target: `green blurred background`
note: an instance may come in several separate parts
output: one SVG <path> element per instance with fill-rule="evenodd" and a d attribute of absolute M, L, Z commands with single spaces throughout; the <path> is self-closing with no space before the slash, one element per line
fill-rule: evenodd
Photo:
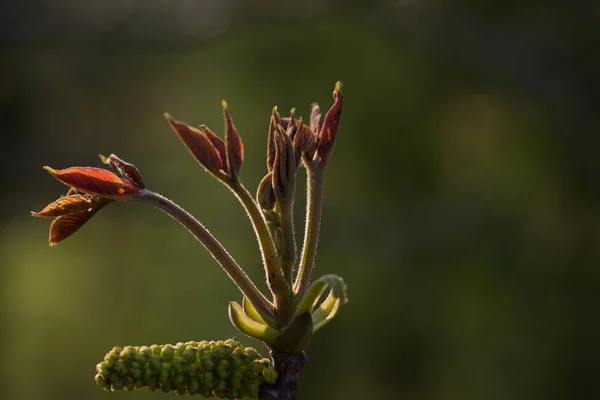
<path fill-rule="evenodd" d="M 138 166 L 150 188 L 171 197 L 203 221 L 265 290 L 259 255 L 251 228 L 235 198 L 196 164 L 161 116 L 165 111 L 193 125 L 204 123 L 222 133 L 221 98 L 226 98 L 247 150 L 242 179 L 254 189 L 265 172 L 264 152 L 270 111 L 275 104 L 283 111 L 293 107 L 306 118 L 313 100 L 328 109 L 335 80 L 344 81 L 344 110 L 335 153 L 327 170 L 323 226 L 315 274 L 338 273 L 348 281 L 350 301 L 336 319 L 316 336 L 308 351 L 309 362 L 301 377 L 299 399 L 600 399 L 599 361 L 600 225 L 600 120 L 598 116 L 600 56 L 600 7 L 598 2 L 401 0 L 376 2 L 306 1 L 143 1 L 9 0 L 0 5 L 0 133 L 0 294 L 1 399 L 168 399 L 174 396 L 160 393 L 107 393 L 94 386 L 94 366 L 112 346 L 235 337 L 265 353 L 260 344 L 238 335 L 226 317 L 227 301 L 240 295 L 208 253 L 176 222 L 145 204 L 115 204 L 103 210 L 76 235 L 53 249 L 47 245 L 48 221 L 29 217 L 66 190 L 40 167 L 99 166 L 98 153 L 115 153 Z M 300 233 L 305 212 L 301 187 L 296 212 Z"/>

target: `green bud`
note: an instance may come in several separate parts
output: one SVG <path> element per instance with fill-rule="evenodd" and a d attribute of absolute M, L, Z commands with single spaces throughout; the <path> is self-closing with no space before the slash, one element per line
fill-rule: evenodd
<path fill-rule="evenodd" d="M 226 380 L 221 380 L 214 389 L 214 393 L 216 397 L 221 398 L 234 398 L 228 396 L 229 392 Z"/>
<path fill-rule="evenodd" d="M 171 361 L 175 351 L 172 345 L 168 344 L 162 347 L 161 356 L 163 357 L 164 361 L 165 362 L 169 362 Z"/>
<path fill-rule="evenodd" d="M 159 355 L 153 354 L 150 359 L 148 363 L 148 367 L 153 370 L 155 371 L 159 371 L 162 367 L 163 363 L 161 360 L 162 357 Z"/>
<path fill-rule="evenodd" d="M 191 378 L 189 381 L 188 385 L 188 389 L 189 393 L 193 395 L 194 394 L 199 393 L 200 388 L 200 384 L 199 380 L 195 378 Z"/>
<path fill-rule="evenodd" d="M 152 354 L 159 355 L 161 355 L 162 349 L 163 348 L 159 345 L 155 344 L 151 346 L 150 345 L 150 349 L 152 353 Z"/>
<path fill-rule="evenodd" d="M 149 346 L 115 348 L 108 353 L 103 361 L 96 366 L 97 374 L 95 378 L 96 383 L 105 390 L 138 390 L 147 389 L 151 391 L 175 392 L 179 394 L 201 394 L 206 397 L 214 396 L 225 399 L 256 399 L 262 385 L 275 383 L 278 375 L 267 358 L 262 358 L 253 348 L 246 348 L 236 341 L 230 339 L 226 341 L 177 343 L 177 345 Z"/>
<path fill-rule="evenodd" d="M 190 346 L 188 346 L 188 347 L 183 353 L 183 359 L 189 364 L 191 364 L 197 362 L 197 357 L 198 349 L 194 347 Z"/>
<path fill-rule="evenodd" d="M 183 369 L 183 359 L 177 356 L 174 356 L 171 362 L 171 367 L 174 371 L 179 372 Z"/>
<path fill-rule="evenodd" d="M 217 369 L 217 374 L 219 378 L 223 378 L 224 379 L 228 377 L 230 373 L 229 372 L 230 364 L 228 360 L 224 359 L 219 362 Z"/>

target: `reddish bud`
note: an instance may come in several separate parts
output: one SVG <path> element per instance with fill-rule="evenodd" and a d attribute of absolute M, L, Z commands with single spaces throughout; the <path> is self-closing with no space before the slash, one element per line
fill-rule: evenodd
<path fill-rule="evenodd" d="M 86 194 L 70 194 L 72 195 L 65 196 L 51 203 L 39 212 L 32 212 L 32 215 L 38 217 L 55 217 L 74 213 L 96 207 L 104 201 L 100 197 Z"/>
<path fill-rule="evenodd" d="M 291 140 L 293 141 L 295 135 L 298 128 L 297 119 L 296 121 L 295 114 L 295 108 L 292 108 L 290 112 L 289 122 L 288 123 L 286 128 L 286 133 Z"/>
<path fill-rule="evenodd" d="M 262 210 L 272 210 L 275 208 L 276 200 L 275 195 L 273 191 L 272 180 L 272 172 L 269 172 L 261 181 L 257 190 L 257 201 L 260 206 Z"/>
<path fill-rule="evenodd" d="M 50 227 L 49 240 L 49 244 L 52 246 L 65 239 L 74 233 L 80 228 L 100 209 L 107 203 L 106 201 L 96 206 L 96 207 L 66 215 L 58 216 L 52 223 Z"/>
<path fill-rule="evenodd" d="M 294 137 L 293 143 L 294 151 L 296 159 L 296 165 L 300 166 L 301 157 L 305 153 L 309 160 L 313 159 L 316 148 L 316 137 L 310 127 L 300 122 L 296 133 Z"/>
<path fill-rule="evenodd" d="M 316 133 L 319 132 L 320 128 L 321 120 L 321 114 L 319 105 L 317 103 L 313 103 L 312 106 L 310 118 L 310 127 L 312 131 Z"/>
<path fill-rule="evenodd" d="M 140 190 L 129 180 L 120 178 L 115 174 L 105 169 L 90 167 L 75 167 L 59 170 L 55 170 L 49 167 L 43 167 L 58 180 L 67 185 L 81 192 L 98 196 L 107 199 L 122 200 L 126 200 L 134 196 L 138 195 Z"/>
<path fill-rule="evenodd" d="M 228 173 L 227 165 L 225 161 L 227 157 L 226 153 L 226 149 L 224 141 L 210 129 L 206 125 L 201 125 L 200 130 L 202 131 L 215 147 L 219 153 L 220 156 L 223 161 L 223 170 Z"/>
<path fill-rule="evenodd" d="M 276 151 L 273 172 L 272 170 L 273 187 L 276 198 L 278 202 L 293 201 L 295 192 L 297 166 L 292 142 L 290 137 L 285 133 L 275 133 Z"/>
<path fill-rule="evenodd" d="M 231 177 L 236 178 L 239 174 L 240 169 L 244 158 L 244 149 L 242 141 L 233 122 L 228 109 L 227 103 L 223 99 L 222 104 L 224 114 L 225 126 L 225 141 L 227 157 L 227 163 Z"/>
<path fill-rule="evenodd" d="M 343 96 L 341 90 L 341 82 L 337 82 L 333 93 L 334 103 L 324 118 L 323 124 L 318 134 L 318 143 L 317 147 L 318 158 L 320 162 L 325 162 L 332 152 L 338 130 L 342 109 L 342 102 Z M 311 124 L 312 122 L 312 116 L 311 118 Z"/>
<path fill-rule="evenodd" d="M 210 172 L 215 173 L 224 169 L 224 161 L 221 156 L 221 154 L 217 148 L 204 132 L 179 121 L 173 119 L 169 114 L 165 114 L 165 116 L 172 127 L 177 134 L 184 143 L 188 149 L 200 164 Z"/>
<path fill-rule="evenodd" d="M 145 185 L 142 177 L 137 168 L 132 164 L 126 162 L 114 154 L 112 154 L 107 158 L 101 155 L 100 157 L 103 163 L 108 165 L 120 173 L 121 175 L 129 180 L 136 186 L 140 189 L 144 189 Z"/>
<path fill-rule="evenodd" d="M 277 111 L 277 106 L 275 106 L 272 111 L 272 115 L 270 120 L 268 136 L 267 149 L 267 165 L 268 171 L 272 171 L 275 157 L 275 153 L 276 149 L 274 135 L 277 127 L 280 123 L 279 115 Z"/>
<path fill-rule="evenodd" d="M 295 135 L 298 127 L 298 121 L 295 116 L 295 108 L 290 109 L 290 115 L 289 120 L 286 127 L 285 128 L 288 135 L 292 140 L 293 141 Z"/>

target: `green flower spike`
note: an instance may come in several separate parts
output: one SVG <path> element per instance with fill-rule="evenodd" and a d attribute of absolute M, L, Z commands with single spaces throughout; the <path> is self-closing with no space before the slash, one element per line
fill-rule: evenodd
<path fill-rule="evenodd" d="M 278 376 L 269 359 L 261 357 L 255 349 L 243 346 L 232 339 L 224 341 L 177 343 L 177 345 L 130 346 L 113 348 L 97 366 L 96 383 L 106 390 L 114 391 L 123 389 L 127 391 L 142 390 L 173 392 L 180 394 L 201 394 L 205 397 L 215 396 L 222 399 L 256 399 L 263 384 L 274 384 Z"/>

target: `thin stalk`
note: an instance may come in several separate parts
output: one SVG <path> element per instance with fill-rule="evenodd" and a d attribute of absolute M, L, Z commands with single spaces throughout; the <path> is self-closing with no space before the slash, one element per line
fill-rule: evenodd
<path fill-rule="evenodd" d="M 236 195 L 244 207 L 252 223 L 256 235 L 259 242 L 267 279 L 267 283 L 275 298 L 276 312 L 276 316 L 280 326 L 286 326 L 293 313 L 291 301 L 291 287 L 285 279 L 278 259 L 277 252 L 266 222 L 263 215 L 253 197 L 243 185 L 238 181 L 232 183 L 230 187 Z"/>
<path fill-rule="evenodd" d="M 302 298 L 308 286 L 316 254 L 321 218 L 323 193 L 324 169 L 320 164 L 308 163 L 307 168 L 307 209 L 305 231 L 302 253 L 297 276 L 294 285 L 294 291 L 297 299 Z"/>
<path fill-rule="evenodd" d="M 241 291 L 252 303 L 261 314 L 274 317 L 272 305 L 248 277 L 243 270 L 212 234 L 193 216 L 178 205 L 161 195 L 144 189 L 136 198 L 136 200 L 149 203 L 165 212 L 170 216 L 179 222 L 193 234 L 204 246 L 221 266 Z"/>
<path fill-rule="evenodd" d="M 281 234 L 282 238 L 281 249 L 281 261 L 284 278 L 291 286 L 292 282 L 292 272 L 296 259 L 296 248 L 294 227 L 293 218 L 293 205 L 284 203 L 281 206 Z"/>

